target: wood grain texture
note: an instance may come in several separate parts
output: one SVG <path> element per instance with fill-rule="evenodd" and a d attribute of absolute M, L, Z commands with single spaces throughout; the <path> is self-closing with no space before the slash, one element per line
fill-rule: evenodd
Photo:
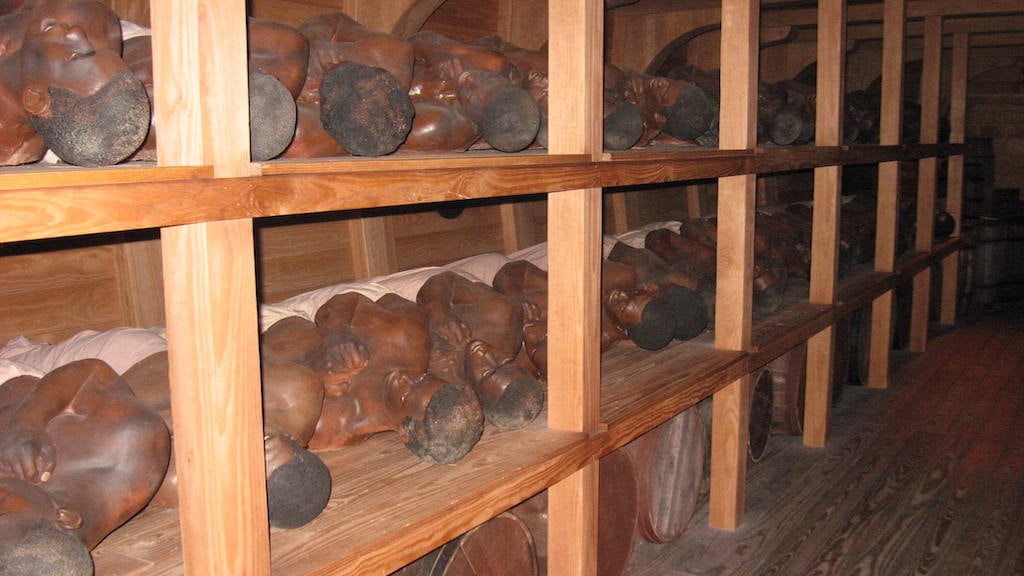
<path fill-rule="evenodd" d="M 633 576 L 724 574 L 740 576 L 775 574 L 966 574 L 1008 576 L 1019 573 L 1024 544 L 1020 514 L 1024 509 L 1024 439 L 1015 428 L 1024 413 L 1024 394 L 1019 375 L 1024 363 L 1024 314 L 1019 311 L 968 321 L 934 339 L 924 355 L 900 355 L 901 367 L 894 367 L 892 388 L 883 391 L 851 386 L 835 410 L 829 445 L 823 449 L 804 448 L 797 437 L 776 437 L 764 459 L 749 469 L 746 522 L 735 532 L 718 531 L 705 525 L 707 506 L 702 501 L 694 521 L 682 539 L 667 545 L 637 544 L 629 573 Z"/>

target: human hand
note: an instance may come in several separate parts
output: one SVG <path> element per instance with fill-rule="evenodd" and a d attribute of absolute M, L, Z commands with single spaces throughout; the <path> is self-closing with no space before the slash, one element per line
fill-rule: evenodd
<path fill-rule="evenodd" d="M 15 427 L 4 434 L 0 439 L 0 475 L 16 478 L 36 484 L 44 483 L 49 480 L 56 465 L 56 449 L 52 439 L 45 430 L 32 428 Z"/>

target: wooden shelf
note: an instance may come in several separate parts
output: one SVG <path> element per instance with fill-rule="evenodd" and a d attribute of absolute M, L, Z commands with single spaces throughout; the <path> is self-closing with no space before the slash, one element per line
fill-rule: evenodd
<path fill-rule="evenodd" d="M 544 414 L 528 427 L 518 431 L 496 432 L 490 426 L 477 446 L 455 465 L 432 465 L 413 456 L 394 433 L 377 434 L 359 446 L 319 453 L 333 474 L 332 496 L 326 510 L 310 524 L 296 530 L 271 530 L 272 570 L 275 575 L 354 573 L 389 573 L 565 477 L 595 457 L 585 434 L 548 429 Z M 183 575 L 178 510 L 148 509 L 102 542 L 94 551 L 97 574 Z"/>
<path fill-rule="evenodd" d="M 914 145 L 908 146 L 839 148 L 760 148 L 755 151 L 726 151 L 684 147 L 664 147 L 608 154 L 603 161 L 593 162 L 581 155 L 468 153 L 463 156 L 399 156 L 383 159 L 348 158 L 311 161 L 275 161 L 252 167 L 263 175 L 214 179 L 210 167 L 163 167 L 127 165 L 101 169 L 62 167 L 3 169 L 0 173 L 0 211 L 4 216 L 4 226 L 0 227 L 0 242 L 8 242 L 172 226 L 229 219 L 264 217 L 545 193 L 586 188 L 604 188 L 717 178 L 722 176 L 813 168 L 819 166 L 905 160 L 955 153 L 962 145 Z"/>
<path fill-rule="evenodd" d="M 713 334 L 705 333 L 697 338 L 684 342 L 674 342 L 658 352 L 646 351 L 630 343 L 621 343 L 602 355 L 601 422 L 604 429 L 604 445 L 598 452 L 602 455 L 624 444 L 712 394 L 724 385 L 746 373 L 745 352 L 714 349 Z"/>
<path fill-rule="evenodd" d="M 598 18 L 590 3 L 552 2 L 548 25 L 565 31 L 550 48 L 562 66 L 552 78 L 554 149 L 574 154 L 472 152 L 456 155 L 400 155 L 379 159 L 343 158 L 246 164 L 235 114 L 246 109 L 226 78 L 245 69 L 242 4 L 153 4 L 167 24 L 154 38 L 163 66 L 176 71 L 159 84 L 165 104 L 163 142 L 173 141 L 174 163 L 215 165 L 194 167 L 174 168 L 139 164 L 100 169 L 33 166 L 0 170 L 0 243 L 215 222 L 172 233 L 165 243 L 183 262 L 164 287 L 190 295 L 179 309 L 213 310 L 213 321 L 196 326 L 186 311 L 168 315 L 180 334 L 174 343 L 184 366 L 197 366 L 196 377 L 178 377 L 174 387 L 191 392 L 211 390 L 224 369 L 255 367 L 257 338 L 231 321 L 256 311 L 249 262 L 228 282 L 212 282 L 207 275 L 254 248 L 246 224 L 219 221 L 572 191 L 571 202 L 560 195 L 558 215 L 566 221 L 551 246 L 584 257 L 581 247 L 600 233 L 600 202 L 593 190 L 746 175 L 721 195 L 733 226 L 723 226 L 722 261 L 733 281 L 753 263 L 744 249 L 753 229 L 753 174 L 963 155 L 963 144 L 860 146 L 752 147 L 756 81 L 746 60 L 757 55 L 757 34 L 747 2 L 715 0 L 706 3 L 732 15 L 721 34 L 736 50 L 723 51 L 722 76 L 734 89 L 723 95 L 722 139 L 738 151 L 667 145 L 605 154 L 575 154 L 590 149 L 600 118 L 597 81 L 601 58 L 599 42 L 586 43 Z M 806 297 L 755 323 L 729 299 L 723 336 L 753 333 L 742 351 L 717 349 L 711 332 L 652 354 L 625 342 L 601 357 L 599 427 L 593 432 L 594 355 L 582 356 L 581 332 L 592 336 L 596 326 L 562 323 L 557 337 L 572 344 L 559 360 L 581 370 L 553 386 L 551 420 L 588 433 L 548 429 L 547 413 L 523 431 L 488 433 L 471 453 L 454 466 L 430 466 L 411 455 L 393 434 L 379 434 L 360 446 L 322 454 L 335 480 L 329 508 L 308 526 L 293 531 L 271 530 L 269 553 L 258 516 L 225 504 L 233 493 L 254 494 L 263 479 L 256 449 L 237 457 L 211 448 L 257 443 L 258 402 L 258 382 L 247 374 L 239 393 L 198 405 L 246 424 L 212 434 L 209 418 L 191 414 L 182 427 L 210 446 L 190 472 L 202 497 L 182 509 L 195 572 L 213 571 L 263 574 L 267 558 L 273 574 L 388 573 L 534 494 L 573 476 L 571 485 L 553 504 L 553 541 L 564 553 L 552 576 L 562 576 L 594 559 L 592 485 L 586 479 L 596 459 L 719 391 L 728 417 L 715 419 L 718 462 L 711 517 L 718 527 L 734 527 L 742 518 L 746 454 L 738 383 L 746 374 L 960 248 L 956 238 L 925 253 L 910 253 L 899 259 L 893 273 L 858 272 L 839 283 L 833 304 L 808 304 Z M 94 552 L 98 574 L 180 575 L 186 572 L 178 510 L 147 510 L 108 537 Z M 582 279 L 552 299 L 554 308 L 577 313 L 596 292 L 597 265 L 581 257 Z M 814 7 L 799 12 L 813 22 L 839 23 L 838 10 Z M 825 217 L 814 237 L 834 238 L 836 224 Z M 827 280 L 833 258 L 827 254 L 813 276 Z M 238 331 L 243 347 L 215 347 Z M 744 282 L 723 282 L 720 289 L 742 294 Z M 818 101 L 836 100 L 823 88 L 843 85 L 824 81 Z M 837 69 L 838 58 L 818 58 L 818 63 Z M 246 508 L 259 511 L 260 499 L 251 497 Z M 943 1 L 939 13 L 950 11 L 955 3 Z M 201 54 L 211 66 L 193 65 Z M 914 0 L 918 15 L 928 2 Z"/>

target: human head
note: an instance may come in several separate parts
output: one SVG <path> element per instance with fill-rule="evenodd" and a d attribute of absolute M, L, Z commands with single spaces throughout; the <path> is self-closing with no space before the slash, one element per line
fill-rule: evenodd
<path fill-rule="evenodd" d="M 637 346 L 649 350 L 657 350 L 663 348 L 672 340 L 675 330 L 674 318 L 669 307 L 664 301 L 645 291 L 628 291 L 617 289 L 610 292 L 606 300 L 606 306 L 612 318 L 617 324 L 625 329 L 629 337 Z"/>
<path fill-rule="evenodd" d="M 458 98 L 468 116 L 476 122 L 484 140 L 495 149 L 505 152 L 516 152 L 524 149 L 533 143 L 537 136 L 541 121 L 540 109 L 535 99 L 524 89 L 514 85 L 497 73 L 483 70 L 469 70 L 460 74 L 458 81 Z"/>
<path fill-rule="evenodd" d="M 640 322 L 626 328 L 630 338 L 638 347 L 648 350 L 659 350 L 668 344 L 673 338 L 675 334 L 675 316 L 668 303 L 662 299 L 652 299 L 643 309 Z"/>
<path fill-rule="evenodd" d="M 466 370 L 467 378 L 479 396 L 484 413 L 491 424 L 500 429 L 516 429 L 527 425 L 535 419 L 543 408 L 546 394 L 543 385 L 534 377 L 508 357 L 500 353 L 488 343 L 478 339 L 468 342 L 466 349 Z"/>
<path fill-rule="evenodd" d="M 678 340 L 688 340 L 694 338 L 706 329 L 709 321 L 707 307 L 702 297 L 696 292 L 683 286 L 673 285 L 665 289 L 663 296 L 675 320 L 674 338 Z"/>
<path fill-rule="evenodd" d="M 290 145 L 295 135 L 297 118 L 297 111 L 294 98 L 282 82 L 270 74 L 254 69 L 249 72 L 248 77 L 250 144 L 250 155 L 253 161 L 265 161 L 277 157 Z"/>
<path fill-rule="evenodd" d="M 478 399 L 469 387 L 452 384 L 430 374 L 414 374 L 404 371 L 395 371 L 387 374 L 385 399 L 389 410 L 400 424 L 400 432 L 408 449 L 422 459 L 440 464 L 449 464 L 457 461 L 467 454 L 482 436 L 484 416 Z"/>
<path fill-rule="evenodd" d="M 396 78 L 384 69 L 351 62 L 344 62 L 324 73 L 320 86 L 321 121 L 326 131 L 351 154 L 362 156 L 379 156 L 393 153 L 405 139 L 411 129 L 414 110 L 411 100 Z"/>
<path fill-rule="evenodd" d="M 92 561 L 86 545 L 72 531 L 81 526 L 81 517 L 73 511 L 57 506 L 42 489 L 34 485 L 11 478 L 0 480 L 0 574 L 15 576 L 49 576 L 54 575 L 91 576 L 93 572 Z"/>
<path fill-rule="evenodd" d="M 50 18 L 37 18 L 30 22 L 19 57 L 22 70 L 21 103 L 29 117 L 30 124 L 43 138 L 47 145 L 64 161 L 76 165 L 95 166 L 113 164 L 124 160 L 143 144 L 150 127 L 150 112 L 149 99 L 144 86 L 130 71 L 118 53 L 108 48 L 95 48 L 81 28 Z"/>
<path fill-rule="evenodd" d="M 623 100 L 606 100 L 604 105 L 603 134 L 603 144 L 606 149 L 613 150 L 626 150 L 633 146 L 643 134 L 643 118 L 636 106 Z"/>
<path fill-rule="evenodd" d="M 705 133 L 711 124 L 715 110 L 710 100 L 704 92 L 694 84 L 683 80 L 675 80 L 677 91 L 675 99 L 665 107 L 664 114 L 666 119 L 664 130 L 669 134 L 681 140 L 694 140 Z"/>
<path fill-rule="evenodd" d="M 264 439 L 267 468 L 268 519 L 271 526 L 288 529 L 300 527 L 315 519 L 325 507 L 331 494 L 332 479 L 329 469 L 316 455 L 301 447 L 282 434 L 268 434 Z"/>

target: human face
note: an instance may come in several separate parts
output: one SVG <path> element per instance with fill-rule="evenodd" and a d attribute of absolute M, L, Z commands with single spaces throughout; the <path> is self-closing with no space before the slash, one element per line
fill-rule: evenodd
<path fill-rule="evenodd" d="M 400 422 L 407 417 L 419 420 L 423 418 L 426 408 L 435 392 L 448 383 L 432 374 L 414 374 L 404 371 L 396 371 L 391 373 L 385 378 L 384 397 L 384 402 L 389 414 L 396 422 Z"/>
<path fill-rule="evenodd" d="M 641 322 L 644 309 L 654 299 L 654 295 L 647 292 L 639 291 L 628 292 L 616 289 L 610 296 L 607 303 L 607 309 L 617 325 L 624 327 L 635 326 Z"/>
<path fill-rule="evenodd" d="M 80 27 L 50 18 L 42 18 L 31 23 L 26 31 L 25 43 L 21 52 L 23 79 L 26 88 L 37 88 L 61 87 L 72 91 L 81 96 L 92 95 L 101 88 L 118 72 L 127 68 L 119 55 L 111 49 L 97 49 Z"/>

